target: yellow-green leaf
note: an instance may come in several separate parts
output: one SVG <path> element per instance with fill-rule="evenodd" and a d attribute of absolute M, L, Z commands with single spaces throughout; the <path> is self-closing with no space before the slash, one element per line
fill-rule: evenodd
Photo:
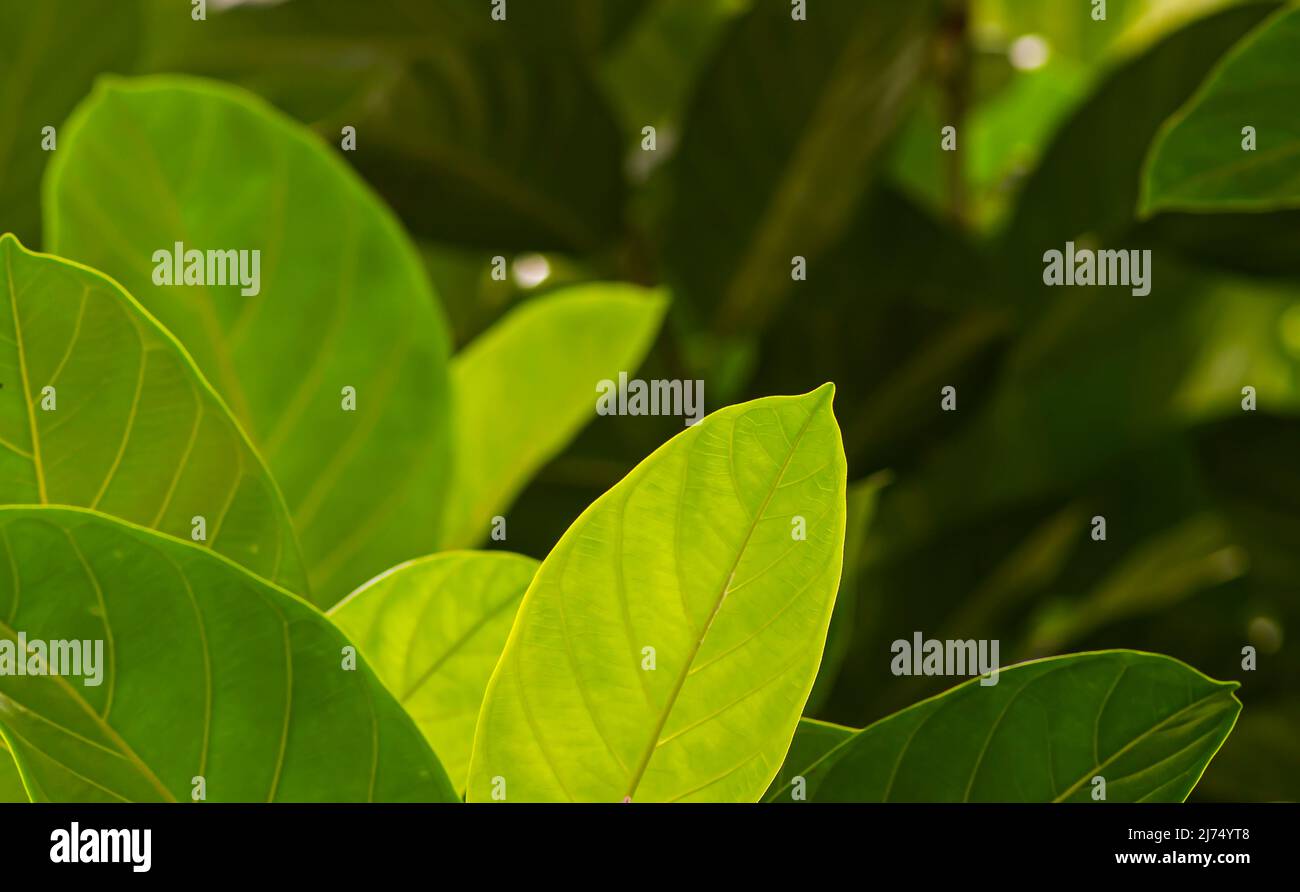
<path fill-rule="evenodd" d="M 387 567 L 435 549 L 449 457 L 447 339 L 441 315 L 416 253 L 393 216 L 339 157 L 310 132 L 249 93 L 220 84 L 180 76 L 103 81 L 71 117 L 45 182 L 47 243 L 57 252 L 114 275 L 181 340 L 241 421 L 284 492 L 306 559 L 314 601 L 328 605 Z M 250 282 L 254 250 L 260 253 L 257 287 L 208 282 L 212 251 L 241 251 Z M 202 285 L 166 284 L 164 255 L 178 244 L 206 260 Z M 181 255 L 185 274 L 198 269 Z"/>
<path fill-rule="evenodd" d="M 208 546 L 262 576 L 292 590 L 306 593 L 305 572 L 288 513 L 274 481 L 242 430 L 179 343 L 112 279 L 78 264 L 27 251 L 8 234 L 0 239 L 0 378 L 7 386 L 0 408 L 0 504 L 61 504 L 85 507 Z"/>
<path fill-rule="evenodd" d="M 441 760 L 458 791 L 464 789 L 475 725 L 487 683 L 503 649 L 519 604 L 539 562 L 510 552 L 446 552 L 399 565 L 363 586 L 330 611 L 331 618 L 358 645 L 392 694 L 413 718 Z"/>
<path fill-rule="evenodd" d="M 471 546 L 487 537 L 492 517 L 505 511 L 520 490 L 543 464 L 555 456 L 595 413 L 599 380 L 617 380 L 620 372 L 634 373 L 652 343 L 666 306 L 662 295 L 629 285 L 610 283 L 573 286 L 521 305 L 458 354 L 452 365 L 454 474 L 447 497 L 443 548 Z"/>
<path fill-rule="evenodd" d="M 833 386 L 801 396 L 767 398 L 722 409 L 670 440 L 585 511 L 543 562 L 529 589 L 488 689 L 476 731 L 467 795 L 469 801 L 599 801 L 758 800 L 780 767 L 817 671 L 841 569 L 845 520 L 846 462 L 832 407 Z"/>

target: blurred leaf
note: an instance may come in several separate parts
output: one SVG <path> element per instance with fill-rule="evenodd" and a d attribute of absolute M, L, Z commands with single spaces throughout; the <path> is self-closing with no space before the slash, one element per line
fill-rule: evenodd
<path fill-rule="evenodd" d="M 590 251 L 620 230 L 623 191 L 621 134 L 587 67 L 567 41 L 601 46 L 621 31 L 638 4 L 567 0 L 563 5 L 510 3 L 506 22 L 492 22 L 489 3 L 413 3 L 393 0 L 341 3 L 330 0 L 294 0 L 274 6 L 248 6 L 211 14 L 201 28 L 166 6 L 155 10 L 149 64 L 154 71 L 182 71 L 217 77 L 249 87 L 338 145 L 344 125 L 356 127 L 356 150 L 345 155 L 420 236 L 503 252 L 517 249 Z"/>
<path fill-rule="evenodd" d="M 723 332 L 759 328 L 791 292 L 792 257 L 807 257 L 810 281 L 818 276 L 818 259 L 837 241 L 872 176 L 874 158 L 900 118 L 912 86 L 926 62 L 933 3 L 865 2 L 814 6 L 806 21 L 792 21 L 789 4 L 760 3 L 739 22 L 703 76 L 686 119 L 681 145 L 671 170 L 675 195 L 663 248 L 670 279 L 703 316 L 710 317 Z"/>
<path fill-rule="evenodd" d="M 560 452 L 579 429 L 595 415 L 598 381 L 618 379 L 621 371 L 632 377 L 655 337 L 666 306 L 665 296 L 627 284 L 583 284 L 547 294 L 521 305 L 454 357 L 452 369 L 453 410 L 452 423 L 454 473 L 445 504 L 442 548 L 471 546 L 487 538 L 494 515 L 504 514 L 518 492 L 541 466 Z"/>
<path fill-rule="evenodd" d="M 846 742 L 857 733 L 856 729 L 801 717 L 790 747 L 780 770 L 764 795 L 764 801 L 773 801 L 781 794 L 791 790 L 791 782 L 798 772 L 814 765 L 838 746 Z"/>
<path fill-rule="evenodd" d="M 879 472 L 866 479 L 849 485 L 846 502 L 846 525 L 843 569 L 820 666 L 804 712 L 815 712 L 828 696 L 839 675 L 841 666 L 851 645 L 859 597 L 858 582 L 862 545 L 874 514 L 881 489 L 888 486 L 892 476 L 887 472 Z"/>
<path fill-rule="evenodd" d="M 968 398 L 975 398 L 975 381 L 991 381 L 993 374 L 981 365 L 1006 329 L 1007 318 L 984 252 L 950 224 L 936 219 L 894 188 L 878 188 L 867 197 L 839 243 L 816 265 L 807 282 L 794 283 L 791 301 L 781 309 L 764 335 L 749 392 L 771 392 L 782 387 L 811 388 L 823 375 L 834 380 L 852 476 L 859 476 L 917 458 L 916 444 L 937 427 L 937 389 L 958 377 L 972 382 Z M 810 345 L 815 345 L 815 361 L 810 361 Z"/>
<path fill-rule="evenodd" d="M 1253 3 L 1215 13 L 1178 30 L 1140 55 L 1113 70 L 1087 102 L 1059 129 L 1041 162 L 1024 187 L 1014 215 L 1005 234 L 1006 261 L 1013 282 L 1019 282 L 1028 308 L 1033 309 L 1041 292 L 1042 253 L 1049 248 L 1063 249 L 1064 243 L 1088 233 L 1103 244 L 1110 244 L 1133 223 L 1145 154 L 1161 123 L 1191 96 L 1212 65 L 1237 40 L 1278 7 L 1273 3 Z M 1098 149 L 1097 134 L 1105 134 L 1105 151 Z"/>
<path fill-rule="evenodd" d="M 1032 623 L 1027 647 L 1030 657 L 1055 653 L 1073 646 L 1096 629 L 1132 615 L 1153 613 L 1168 609 L 1193 593 L 1239 577 L 1246 569 L 1245 553 L 1232 539 L 1223 522 L 1213 515 L 1201 515 L 1189 519 L 1132 548 L 1117 568 L 1083 598 L 1073 603 L 1046 605 Z"/>
<path fill-rule="evenodd" d="M 1045 3 L 1040 0 L 975 0 L 973 22 L 977 32 L 1009 41 L 1026 34 L 1038 35 L 1046 41 L 1051 56 L 1074 63 L 1091 63 L 1104 58 L 1120 38 L 1139 18 L 1146 0 L 1127 0 L 1108 4 L 1104 23 L 1092 19 L 1092 4 Z M 1175 0 L 1184 4 L 1188 0 Z"/>
<path fill-rule="evenodd" d="M 1144 215 L 1160 209 L 1233 210 L 1263 210 L 1300 205 L 1300 125 L 1295 112 L 1296 98 L 1300 93 L 1300 74 L 1295 67 L 1295 54 L 1300 42 L 1300 9 L 1283 10 L 1248 35 L 1222 59 L 1197 92 L 1164 125 L 1149 150 L 1140 207 Z M 1253 127 L 1258 143 L 1255 149 L 1245 152 L 1243 127 Z"/>
<path fill-rule="evenodd" d="M 1189 425 L 1241 412 L 1242 388 L 1249 385 L 1268 396 L 1270 410 L 1300 412 L 1300 292 L 1233 279 L 1212 279 L 1168 261 L 1156 268 L 1152 293 L 1141 299 L 1112 288 L 1061 289 L 1034 325 L 1019 339 L 989 402 L 973 409 L 975 418 L 933 451 L 920 475 L 901 481 L 891 494 L 889 536 L 902 538 L 915 532 L 913 522 L 939 520 L 952 525 L 986 512 L 1069 490 L 1128 451 L 1146 446 Z M 954 425 L 964 410 L 959 399 Z M 1296 327 L 1294 345 L 1287 339 Z"/>
<path fill-rule="evenodd" d="M 129 72 L 137 52 L 141 18 L 138 0 L 43 0 L 39 2 L 6 1 L 0 4 L 0 232 L 12 231 L 26 244 L 37 245 L 41 235 L 40 178 L 50 153 L 43 148 L 43 127 L 56 128 L 56 145 L 62 141 L 61 124 L 76 102 L 88 92 L 96 75 L 106 71 Z"/>
<path fill-rule="evenodd" d="M 458 792 L 464 791 L 477 717 L 489 679 L 508 637 L 519 603 L 538 566 L 535 560 L 503 552 L 448 552 L 400 564 L 358 589 L 328 613 L 363 653 L 385 685 L 418 726 L 441 761 Z"/>
<path fill-rule="evenodd" d="M 1181 263 L 1213 267 L 1223 271 L 1260 277 L 1300 278 L 1300 254 L 1295 247 L 1300 228 L 1300 210 L 1268 213 L 1223 213 L 1209 214 L 1161 212 L 1135 226 L 1131 238 L 1135 243 L 1148 244 L 1162 256 L 1173 256 Z"/>
<path fill-rule="evenodd" d="M 453 788 L 416 727 L 362 661 L 350 672 L 339 663 L 349 641 L 308 604 L 206 549 L 85 510 L 57 507 L 7 507 L 0 509 L 0 532 L 9 544 L 0 585 L 0 638 L 16 642 L 20 631 L 31 641 L 103 641 L 100 683 L 57 675 L 0 675 L 0 733 L 22 766 L 36 801 L 191 801 L 192 778 L 204 777 L 207 801 L 457 801 Z"/>
<path fill-rule="evenodd" d="M 1039 70 L 1017 71 L 1007 62 L 1008 48 L 1000 43 L 989 49 L 976 15 L 972 70 L 964 75 L 971 80 L 963 119 L 959 121 L 956 155 L 942 149 L 941 128 L 953 122 L 956 111 L 943 84 L 933 80 L 919 91 L 919 97 L 891 150 L 888 164 L 891 178 L 930 211 L 947 215 L 951 210 L 947 167 L 960 164 L 969 206 L 962 216 L 978 230 L 990 230 L 1003 223 L 1024 177 L 1032 170 L 1060 121 L 1087 95 L 1088 80 L 1079 64 L 1049 55 L 1051 62 Z M 1002 76 L 993 79 L 982 72 L 991 67 Z"/>
<path fill-rule="evenodd" d="M 178 342 L 111 279 L 86 267 L 25 250 L 11 234 L 0 237 L 0 282 L 6 285 L 8 309 L 0 326 L 0 378 L 16 385 L 16 399 L 7 400 L 0 427 L 0 502 L 11 504 L 59 504 L 85 507 L 189 540 L 194 516 L 204 517 L 204 544 L 261 576 L 306 596 L 306 573 L 287 508 L 274 480 L 234 418 Z M 53 388 L 54 409 L 45 409 L 46 388 Z"/>
<path fill-rule="evenodd" d="M 650 0 L 644 13 L 602 66 L 601 77 L 622 119 L 625 132 L 639 140 L 642 127 L 650 123 L 663 132 L 680 130 L 680 119 L 700 73 L 723 36 L 725 28 L 746 5 L 746 0 Z"/>
<path fill-rule="evenodd" d="M 414 250 L 389 212 L 338 158 L 305 130 L 242 90 L 186 77 L 159 77 L 103 83 L 76 112 L 46 182 L 48 240 L 57 251 L 111 273 L 180 338 L 229 404 L 266 460 L 288 503 L 306 558 L 314 601 L 332 605 L 359 583 L 394 564 L 437 547 L 449 452 L 446 330 Z M 179 242 L 188 249 L 261 250 L 260 294 L 243 297 L 238 287 L 155 286 L 149 258 Z M 342 411 L 343 391 L 355 387 L 355 411 Z"/>
<path fill-rule="evenodd" d="M 669 441 L 585 511 L 546 558 L 524 597 L 514 629 L 489 685 L 476 732 L 467 800 L 489 801 L 496 775 L 507 778 L 507 800 L 756 801 L 781 764 L 817 670 L 841 568 L 845 519 L 845 464 L 832 408 L 832 385 L 800 397 L 772 397 L 720 410 Z M 806 539 L 795 538 L 793 520 L 806 520 Z"/>
<path fill-rule="evenodd" d="M 1092 801 L 1094 776 L 1104 776 L 1106 801 L 1183 801 L 1231 730 L 1241 706 L 1233 694 L 1238 683 L 1214 681 L 1172 658 L 1129 651 L 1110 651 L 1057 657 L 1002 669 L 994 686 L 982 686 L 976 678 L 863 729 L 821 760 L 793 773 L 806 777 L 808 801 L 909 802 L 1007 801 L 1028 802 Z M 777 791 L 768 801 L 785 801 L 784 791 Z"/>

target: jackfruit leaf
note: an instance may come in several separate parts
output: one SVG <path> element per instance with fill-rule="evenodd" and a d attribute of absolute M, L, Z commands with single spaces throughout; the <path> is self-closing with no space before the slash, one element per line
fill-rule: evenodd
<path fill-rule="evenodd" d="M 573 286 L 520 305 L 454 357 L 452 365 L 454 475 L 447 498 L 443 530 L 443 548 L 469 547 L 488 537 L 493 517 L 503 514 L 517 494 L 539 468 L 556 455 L 596 412 L 599 381 L 618 382 L 620 371 L 632 377 L 655 338 L 667 303 L 662 296 L 631 285 L 612 283 Z"/>
<path fill-rule="evenodd" d="M 1103 789 L 1106 802 L 1184 801 L 1231 730 L 1242 707 L 1233 693 L 1238 683 L 1214 681 L 1171 657 L 1130 651 L 1105 651 L 1056 657 L 1004 668 L 991 686 L 974 679 L 870 725 L 795 774 L 806 778 L 808 801 L 943 801 L 1092 802 Z M 788 790 L 777 790 L 769 799 L 788 802 Z"/>
<path fill-rule="evenodd" d="M 738 22 L 703 75 L 686 117 L 672 172 L 675 199 L 669 213 L 663 250 L 671 281 L 700 314 L 728 333 L 759 328 L 795 288 L 792 264 L 796 255 L 808 261 L 807 282 L 816 282 L 817 259 L 837 241 L 871 179 L 875 159 L 904 111 L 912 86 L 926 65 L 934 3 L 865 2 L 822 5 L 804 21 L 792 20 L 789 4 L 758 3 Z"/>
<path fill-rule="evenodd" d="M 611 51 L 598 73 L 623 121 L 624 130 L 640 141 L 642 128 L 648 124 L 669 129 L 670 135 L 680 131 L 681 116 L 702 69 L 716 49 L 728 26 L 742 9 L 746 0 L 657 0 L 647 4 L 644 14 L 635 20 L 624 38 Z"/>
<path fill-rule="evenodd" d="M 1063 250 L 1065 241 L 1089 235 L 1105 244 L 1123 235 L 1134 222 L 1146 153 L 1164 120 L 1189 99 L 1217 59 L 1278 6 L 1273 3 L 1247 3 L 1210 14 L 1174 32 L 1109 73 L 1092 94 L 1056 132 L 1042 159 L 1024 185 L 1004 238 L 1008 276 L 1031 314 L 1047 301 L 1042 290 L 1042 254 L 1050 248 Z M 1095 152 L 1094 135 L 1107 133 L 1106 152 Z"/>
<path fill-rule="evenodd" d="M 27 252 L 12 235 L 0 236 L 0 291 L 5 309 L 0 314 L 0 377 L 18 392 L 0 411 L 0 504 L 60 504 L 85 507 L 212 548 L 255 573 L 292 590 L 306 593 L 306 575 L 288 511 L 273 479 L 233 417 L 180 344 L 113 280 L 91 269 L 55 257 Z"/>
<path fill-rule="evenodd" d="M 115 277 L 182 341 L 247 430 L 284 493 L 306 558 L 313 601 L 327 606 L 387 567 L 436 549 L 449 454 L 447 340 L 444 322 L 415 252 L 395 219 L 350 170 L 309 132 L 240 89 L 180 76 L 104 81 L 66 124 L 64 142 L 46 180 L 47 241 L 61 254 L 87 263 Z M 207 254 L 207 263 L 185 261 L 173 272 L 206 285 L 160 284 L 176 245 Z M 241 251 L 240 284 L 211 284 L 233 279 L 233 265 L 212 259 L 217 251 Z M 260 276 L 252 276 L 254 251 Z"/>
<path fill-rule="evenodd" d="M 488 681 L 502 651 L 519 603 L 539 564 L 533 559 L 504 552 L 445 552 L 399 565 L 366 584 L 330 611 L 330 618 L 356 643 L 387 687 L 420 728 L 459 791 L 464 789 L 477 717 Z"/>
<path fill-rule="evenodd" d="M 1300 10 L 1288 7 L 1259 26 L 1224 56 L 1193 97 L 1166 121 L 1149 150 L 1140 210 L 1148 215 L 1162 209 L 1211 211 L 1222 210 L 1269 210 L 1300 207 L 1300 124 L 1294 111 L 1296 94 L 1300 93 L 1300 73 L 1295 66 L 1295 50 L 1300 37 Z"/>
<path fill-rule="evenodd" d="M 139 0 L 48 0 L 40 3 L 0 2 L 0 97 L 0 232 L 11 231 L 26 243 L 35 245 L 40 239 L 40 183 L 42 170 L 60 147 L 62 120 L 89 91 L 96 76 L 106 71 L 129 72 L 135 60 L 139 42 L 141 17 Z"/>
<path fill-rule="evenodd" d="M 191 801 L 201 791 L 208 801 L 455 801 L 457 797 L 436 758 L 413 723 L 361 659 L 349 670 L 347 639 L 309 604 L 204 548 L 85 510 L 57 507 L 0 507 L 0 532 L 7 547 L 0 555 L 0 645 L 13 656 L 22 633 L 28 645 L 27 668 L 55 670 L 62 674 L 0 674 L 0 735 L 19 763 L 34 801 Z M 73 662 L 53 665 L 55 649 L 35 649 L 34 642 L 89 642 L 91 659 L 77 662 L 64 647 L 58 653 Z"/>
<path fill-rule="evenodd" d="M 764 801 L 772 801 L 782 794 L 789 798 L 797 798 L 803 791 L 795 780 L 799 772 L 815 764 L 824 756 L 856 733 L 857 729 L 812 719 L 801 718 L 781 769 L 764 796 Z"/>
<path fill-rule="evenodd" d="M 817 671 L 841 569 L 845 518 L 846 467 L 828 384 L 804 396 L 766 398 L 722 409 L 667 442 L 584 512 L 546 558 L 526 593 L 500 661 L 490 681 L 476 731 L 466 799 L 611 801 L 758 800 L 780 767 Z"/>

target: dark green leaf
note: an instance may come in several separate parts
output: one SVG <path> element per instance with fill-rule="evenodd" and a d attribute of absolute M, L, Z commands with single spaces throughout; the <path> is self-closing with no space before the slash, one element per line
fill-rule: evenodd
<path fill-rule="evenodd" d="M 675 203 L 669 216 L 664 250 L 672 281 L 703 315 L 725 330 L 757 329 L 792 291 L 792 257 L 807 258 L 809 282 L 817 281 L 817 262 L 838 239 L 871 178 L 874 158 L 900 117 L 912 85 L 927 61 L 932 4 L 870 0 L 858 3 L 812 4 L 806 21 L 793 21 L 788 3 L 759 3 L 736 27 L 706 72 L 689 111 L 673 170 Z"/>
<path fill-rule="evenodd" d="M 801 718 L 781 769 L 763 797 L 765 801 L 773 801 L 783 794 L 789 796 L 793 789 L 792 782 L 797 773 L 813 765 L 856 733 L 856 729 L 806 718 Z"/>
<path fill-rule="evenodd" d="M 1151 147 L 1144 178 L 1140 210 L 1146 215 L 1162 209 L 1201 210 L 1265 210 L 1296 207 L 1300 202 L 1300 120 L 1295 111 L 1300 90 L 1300 70 L 1296 65 L 1296 52 L 1300 44 L 1300 10 L 1287 9 L 1267 21 L 1240 42 L 1219 63 L 1195 95 L 1166 122 Z M 1245 150 L 1246 126 L 1253 128 L 1255 145 L 1251 151 Z"/>
<path fill-rule="evenodd" d="M 618 34 L 627 14 L 610 15 L 592 0 L 568 0 L 563 5 L 512 3 L 504 23 L 490 20 L 491 4 L 438 2 L 295 0 L 274 6 L 249 5 L 213 14 L 198 28 L 169 3 L 155 10 L 150 68 L 157 71 L 182 71 L 221 78 L 250 88 L 315 129 L 332 145 L 339 145 L 343 126 L 356 127 L 356 150 L 346 156 L 381 193 L 417 235 L 504 252 L 516 249 L 585 251 L 594 248 L 619 230 L 623 195 L 622 162 L 625 153 L 618 127 L 581 55 Z M 570 21 L 592 30 L 569 29 Z"/>
<path fill-rule="evenodd" d="M 806 779 L 808 801 L 1009 801 L 1032 802 L 1093 801 L 1096 777 L 1105 778 L 1105 801 L 1183 801 L 1229 733 L 1242 706 L 1233 694 L 1236 682 L 1216 682 L 1172 658 L 1129 651 L 1109 651 L 1052 658 L 1002 669 L 995 685 L 985 686 L 975 679 L 867 727 L 794 774 Z M 782 789 L 768 799 L 786 801 Z"/>

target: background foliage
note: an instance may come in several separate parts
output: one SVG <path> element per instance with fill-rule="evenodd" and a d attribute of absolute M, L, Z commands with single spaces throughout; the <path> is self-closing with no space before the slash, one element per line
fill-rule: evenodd
<path fill-rule="evenodd" d="M 809 20 L 792 29 L 784 0 L 510 0 L 508 23 L 492 23 L 478 0 L 435 2 L 298 0 L 218 11 L 196 24 L 181 0 L 2 0 L 0 17 L 0 228 L 41 245 L 39 185 L 45 159 L 28 136 L 62 122 L 102 74 L 194 73 L 250 88 L 336 145 L 342 125 L 357 127 L 357 152 L 344 154 L 416 236 L 457 350 L 537 292 L 598 279 L 665 287 L 668 319 L 639 372 L 644 377 L 703 378 L 708 409 L 767 394 L 805 392 L 831 379 L 847 452 L 850 506 L 845 572 L 831 638 L 807 715 L 858 727 L 946 687 L 948 679 L 898 678 L 888 673 L 889 642 L 922 629 L 929 637 L 1000 638 L 1003 661 L 1125 646 L 1173 655 L 1217 678 L 1241 680 L 1242 718 L 1193 796 L 1229 800 L 1300 798 L 1300 659 L 1286 637 L 1300 620 L 1300 227 L 1293 154 L 1218 193 L 1172 189 L 1167 202 L 1143 190 L 1144 172 L 1176 188 L 1179 160 L 1149 162 L 1150 149 L 1203 145 L 1207 122 L 1179 110 L 1280 4 L 1215 0 L 1111 0 L 1105 23 L 1074 0 L 809 0 Z M 681 426 L 679 418 L 601 417 L 540 469 L 509 510 L 509 550 L 543 558 L 578 514 Z M 1155 252 L 1154 290 L 1142 299 L 1120 289 L 1044 289 L 1040 254 L 1070 239 Z M 1294 127 L 1294 91 L 1254 89 L 1281 63 L 1236 62 L 1219 71 L 1209 110 L 1261 127 Z M 492 280 L 491 257 L 533 267 L 544 256 L 548 278 Z M 940 151 L 939 127 L 957 124 L 961 151 Z M 1260 388 L 1259 412 L 1239 411 L 1242 385 Z M 958 388 L 958 412 L 939 411 L 939 387 Z M 790 281 L 789 257 L 808 257 L 808 281 Z M 1241 672 L 1241 647 L 1259 648 L 1259 670 Z M 1090 540 L 1088 519 L 1106 515 L 1108 540 Z M 1294 29 L 1270 38 L 1293 61 Z M 645 125 L 657 127 L 657 151 L 640 149 Z"/>

